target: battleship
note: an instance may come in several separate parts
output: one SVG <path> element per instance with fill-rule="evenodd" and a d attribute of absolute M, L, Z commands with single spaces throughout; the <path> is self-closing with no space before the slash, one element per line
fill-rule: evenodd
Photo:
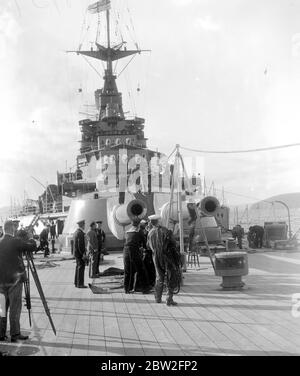
<path fill-rule="evenodd" d="M 163 153 L 148 148 L 145 132 L 145 119 L 137 116 L 128 116 L 128 111 L 124 109 L 122 93 L 118 89 L 117 80 L 121 73 L 129 67 L 133 57 L 149 51 L 141 49 L 137 43 L 134 44 L 135 48 L 129 49 L 121 33 L 118 41 L 112 29 L 112 15 L 111 2 L 103 0 L 89 6 L 88 11 L 95 16 L 94 20 L 97 25 L 96 41 L 88 48 L 82 44 L 73 51 L 68 51 L 75 60 L 80 55 L 95 69 L 88 61 L 96 61 L 98 66 L 103 65 L 103 83 L 100 89 L 95 87 L 94 102 L 95 113 L 89 117 L 79 121 L 81 136 L 79 151 L 76 160 L 76 170 L 57 174 L 57 185 L 49 185 L 37 202 L 28 202 L 24 212 L 33 209 L 32 217 L 24 215 L 21 223 L 25 227 L 36 223 L 36 232 L 39 233 L 43 228 L 41 221 L 57 220 L 57 232 L 60 236 L 59 247 L 61 251 L 70 251 L 71 243 L 78 221 L 84 219 L 87 225 L 92 222 L 101 220 L 107 236 L 107 246 L 110 250 L 122 248 L 125 233 L 133 217 L 146 218 L 154 213 L 161 214 L 165 225 L 174 229 L 179 222 L 178 203 L 171 198 L 171 181 L 175 174 L 174 163 Z M 189 230 L 190 214 L 187 206 L 192 202 L 201 203 L 201 211 L 213 217 L 207 229 L 208 240 L 221 241 L 220 229 L 227 231 L 230 227 L 229 208 L 220 204 L 219 200 L 201 189 L 201 179 L 194 175 L 190 178 L 186 176 L 182 176 L 182 193 L 183 227 L 187 236 Z M 119 61 L 125 61 L 125 67 L 120 67 Z M 100 34 L 100 24 L 103 29 Z"/>
<path fill-rule="evenodd" d="M 60 243 L 61 251 L 68 250 L 79 220 L 85 219 L 87 225 L 94 221 L 102 221 L 104 230 L 107 234 L 107 248 L 112 249 L 120 249 L 123 245 L 124 235 L 133 217 L 144 218 L 167 209 L 170 198 L 170 190 L 173 165 L 169 163 L 167 156 L 160 152 L 148 149 L 145 134 L 145 119 L 136 116 L 132 117 L 126 117 L 123 107 L 122 93 L 118 90 L 114 64 L 129 57 L 149 51 L 140 49 L 136 43 L 135 49 L 127 49 L 127 43 L 123 40 L 113 44 L 111 40 L 111 2 L 104 0 L 89 6 L 88 11 L 98 15 L 98 24 L 106 23 L 105 38 L 101 45 L 98 40 L 88 49 L 82 49 L 82 45 L 76 50 L 67 52 L 83 56 L 88 59 L 94 59 L 105 64 L 102 89 L 95 89 L 95 107 L 97 111 L 96 119 L 83 119 L 79 121 L 81 133 L 80 152 L 76 160 L 76 171 L 72 173 L 58 173 L 58 191 L 67 197 L 72 198 Z M 218 200 L 214 198 L 206 198 L 203 205 L 209 207 L 208 213 L 219 216 L 220 221 L 226 222 L 228 229 L 229 212 L 220 207 Z M 195 192 L 199 196 L 200 192 L 198 179 L 194 176 L 185 181 L 183 176 L 183 189 Z M 178 220 L 177 216 L 174 209 L 174 221 Z M 185 219 L 188 219 L 188 213 L 185 209 Z"/>
<path fill-rule="evenodd" d="M 20 322 L 21 332 L 31 337 L 23 344 L 10 343 L 4 336 L 0 342 L 0 355 L 28 356 L 32 355 L 53 356 L 95 356 L 99 367 L 99 357 L 126 356 L 122 363 L 100 360 L 101 370 L 133 369 L 134 363 L 139 368 L 154 369 L 197 368 L 199 355 L 251 356 L 255 355 L 274 356 L 299 355 L 300 345 L 298 333 L 299 329 L 299 252 L 281 250 L 272 253 L 265 249 L 238 251 L 235 242 L 228 239 L 228 252 L 216 252 L 212 261 L 188 249 L 187 269 L 176 301 L 178 307 L 155 303 L 154 297 L 137 292 L 125 295 L 121 276 L 113 277 L 105 273 L 108 265 L 123 268 L 122 253 L 111 253 L 101 265 L 101 279 L 92 279 L 88 289 L 74 290 L 74 258 L 51 255 L 48 260 L 38 255 L 33 258 L 46 291 L 43 295 L 32 258 L 26 257 L 31 277 L 25 285 L 26 297 L 25 302 L 30 316 L 22 314 Z M 110 41 L 110 16 L 109 1 L 102 0 L 90 7 L 91 12 L 100 13 L 102 25 L 107 27 L 106 41 L 88 50 L 80 48 L 74 53 L 106 64 L 103 88 L 95 91 L 97 118 L 80 120 L 81 137 L 75 172 L 58 173 L 58 186 L 46 186 L 45 194 L 40 197 L 40 204 L 27 200 L 22 214 L 32 213 L 35 219 L 67 217 L 60 242 L 63 249 L 69 250 L 71 237 L 77 220 L 85 219 L 86 223 L 101 219 L 108 238 L 107 248 L 114 249 L 123 244 L 122 238 L 132 217 L 146 218 L 152 213 L 160 213 L 165 224 L 178 229 L 188 229 L 189 221 L 195 219 L 194 204 L 206 215 L 196 219 L 195 222 L 203 220 L 208 243 L 219 238 L 221 228 L 228 229 L 228 210 L 206 191 L 202 192 L 195 180 L 180 176 L 179 171 L 185 172 L 179 145 L 175 149 L 176 154 L 174 160 L 157 151 L 149 150 L 147 145 L 145 121 L 136 117 L 130 119 L 123 108 L 122 96 L 117 87 L 117 77 L 112 64 L 143 52 L 138 48 L 130 51 Z M 153 361 L 127 362 L 130 356 L 152 357 Z M 193 363 L 189 360 L 154 360 L 161 357 L 194 357 Z M 281 222 L 279 239 L 287 238 L 288 227 Z M 29 282 L 32 278 L 37 286 L 31 290 L 33 304 L 30 305 Z M 250 212 L 234 214 L 239 224 Z M 267 235 L 273 235 L 273 242 L 278 232 L 271 228 Z M 64 212 L 66 206 L 65 197 L 70 199 L 70 208 Z M 5 308 L 5 299 L 1 298 L 1 306 Z M 48 298 L 52 319 L 45 296 Z M 245 276 L 246 286 L 240 279 Z M 275 197 L 272 201 L 286 199 Z M 50 322 L 44 316 L 43 307 Z M 121 57 L 127 52 L 133 54 Z M 223 281 L 219 288 L 220 276 Z"/>
<path fill-rule="evenodd" d="M 164 224 L 175 229 L 179 222 L 178 199 L 171 196 L 172 179 L 180 179 L 183 222 L 186 234 L 189 230 L 190 214 L 188 206 L 192 201 L 201 204 L 202 211 L 212 217 L 207 230 L 208 240 L 213 239 L 221 240 L 220 229 L 229 229 L 229 209 L 221 205 L 217 198 L 202 194 L 201 177 L 194 174 L 190 178 L 183 169 L 176 172 L 175 163 L 164 153 L 148 148 L 145 133 L 145 119 L 137 116 L 128 116 L 124 108 L 122 95 L 117 86 L 117 67 L 123 72 L 130 64 L 134 56 L 148 52 L 151 50 L 142 50 L 136 42 L 133 49 L 129 49 L 123 35 L 112 32 L 112 10 L 110 0 L 102 0 L 88 6 L 87 11 L 95 16 L 94 20 L 97 24 L 96 39 L 89 48 L 85 48 L 82 43 L 73 51 L 66 52 L 73 57 L 82 56 L 95 69 L 88 61 L 95 61 L 104 68 L 102 88 L 95 88 L 94 103 L 95 114 L 79 121 L 81 135 L 79 151 L 73 171 L 57 173 L 57 185 L 48 185 L 44 193 L 35 204 L 34 214 L 22 217 L 20 224 L 26 227 L 35 225 L 36 233 L 40 233 L 47 221 L 56 220 L 58 225 L 59 245 L 60 252 L 70 252 L 74 233 L 80 220 L 85 220 L 87 226 L 94 221 L 102 221 L 103 229 L 106 233 L 106 247 L 110 250 L 120 250 L 123 246 L 124 236 L 134 216 L 142 219 L 154 214 L 160 214 L 164 220 Z M 125 67 L 120 68 L 119 61 L 125 61 Z"/>

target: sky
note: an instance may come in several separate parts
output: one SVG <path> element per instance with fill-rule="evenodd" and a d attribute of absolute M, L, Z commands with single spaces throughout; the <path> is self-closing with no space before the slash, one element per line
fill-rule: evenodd
<path fill-rule="evenodd" d="M 300 1 L 274 0 L 165 0 L 161 1 L 135 0 L 112 0 L 114 12 L 120 12 L 124 30 L 133 30 L 128 36 L 128 48 L 136 40 L 141 48 L 152 50 L 136 57 L 118 80 L 118 88 L 123 93 L 124 109 L 146 119 L 145 132 L 150 148 L 169 154 L 177 144 L 187 148 L 206 150 L 240 150 L 261 148 L 300 142 Z M 9 206 L 11 198 L 20 203 L 24 197 L 36 198 L 42 193 L 46 184 L 56 183 L 56 173 L 74 168 L 79 147 L 80 132 L 78 122 L 87 116 L 83 112 L 90 112 L 95 90 L 102 87 L 103 80 L 82 57 L 64 51 L 77 49 L 80 43 L 89 48 L 98 15 L 87 15 L 86 8 L 93 0 L 0 0 L 0 174 L 0 206 Z M 197 157 L 208 184 L 214 181 L 219 193 L 224 186 L 227 203 L 232 205 L 255 201 L 279 194 L 300 191 L 300 146 L 287 149 L 247 154 L 212 155 L 182 151 L 184 158 Z M 102 75 L 101 63 L 89 61 Z M 116 69 L 120 73 L 124 66 L 120 64 Z"/>

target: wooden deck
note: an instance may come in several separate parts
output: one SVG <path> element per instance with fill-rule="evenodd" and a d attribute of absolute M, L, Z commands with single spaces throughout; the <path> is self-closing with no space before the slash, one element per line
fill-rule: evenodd
<path fill-rule="evenodd" d="M 74 289 L 73 282 L 75 264 L 73 260 L 57 261 L 57 257 L 51 260 L 53 266 L 37 269 L 57 331 L 57 337 L 53 334 L 35 287 L 32 282 L 32 305 L 33 327 L 29 327 L 27 312 L 24 307 L 21 321 L 23 333 L 30 335 L 30 340 L 22 344 L 0 343 L 0 351 L 6 351 L 12 355 L 107 356 L 136 356 L 251 355 L 300 355 L 300 317 L 292 317 L 292 295 L 296 293 L 300 294 L 300 252 L 269 252 L 249 255 L 250 274 L 244 278 L 247 287 L 242 291 L 223 291 L 220 287 L 221 278 L 215 276 L 208 259 L 202 256 L 200 270 L 190 268 L 185 274 L 184 285 L 179 295 L 174 297 L 179 307 L 168 307 L 164 304 L 156 304 L 152 295 L 133 294 L 126 295 L 119 291 L 97 295 L 93 294 L 90 289 Z M 109 255 L 101 267 L 103 271 L 109 266 L 122 267 L 122 255 Z M 36 266 L 41 265 L 41 260 L 36 258 Z M 86 276 L 86 283 L 91 282 Z"/>

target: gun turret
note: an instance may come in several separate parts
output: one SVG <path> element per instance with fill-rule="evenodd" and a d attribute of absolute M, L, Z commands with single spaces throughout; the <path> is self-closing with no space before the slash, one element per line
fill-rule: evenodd
<path fill-rule="evenodd" d="M 131 224 L 132 220 L 137 219 L 141 220 L 146 217 L 147 213 L 147 208 L 144 202 L 138 199 L 134 199 L 126 203 L 113 206 L 108 223 L 111 231 L 116 238 L 120 240 L 124 240 L 126 227 Z"/>
<path fill-rule="evenodd" d="M 193 232 L 193 237 L 198 236 L 198 240 L 203 242 L 204 240 L 201 228 L 204 229 L 208 242 L 214 242 L 218 243 L 221 239 L 221 231 L 216 221 L 215 217 L 220 207 L 219 201 L 214 196 L 207 196 L 196 204 L 184 201 L 183 200 L 182 205 L 183 229 L 185 236 L 189 236 L 191 231 Z M 172 203 L 171 210 L 169 210 L 170 204 L 168 203 L 164 204 L 161 210 L 162 224 L 167 227 L 168 223 L 168 215 L 170 221 L 175 223 L 179 221 L 178 216 L 178 206 L 177 201 Z"/>

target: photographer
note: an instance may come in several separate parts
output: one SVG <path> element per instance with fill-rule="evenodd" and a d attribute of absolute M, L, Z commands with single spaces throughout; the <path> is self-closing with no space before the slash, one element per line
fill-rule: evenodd
<path fill-rule="evenodd" d="M 16 224 L 12 221 L 6 221 L 4 225 L 4 236 L 0 242 L 0 293 L 5 303 L 5 307 L 1 307 L 2 311 L 0 318 L 0 341 L 5 341 L 7 338 L 6 334 L 7 326 L 7 314 L 9 309 L 10 330 L 11 338 L 11 342 L 16 342 L 28 339 L 28 336 L 23 336 L 20 331 L 20 317 L 22 309 L 22 296 L 23 284 L 27 278 L 22 256 L 26 252 L 32 253 L 34 250 L 34 245 L 23 241 L 19 238 L 15 238 L 14 235 L 16 232 Z"/>

